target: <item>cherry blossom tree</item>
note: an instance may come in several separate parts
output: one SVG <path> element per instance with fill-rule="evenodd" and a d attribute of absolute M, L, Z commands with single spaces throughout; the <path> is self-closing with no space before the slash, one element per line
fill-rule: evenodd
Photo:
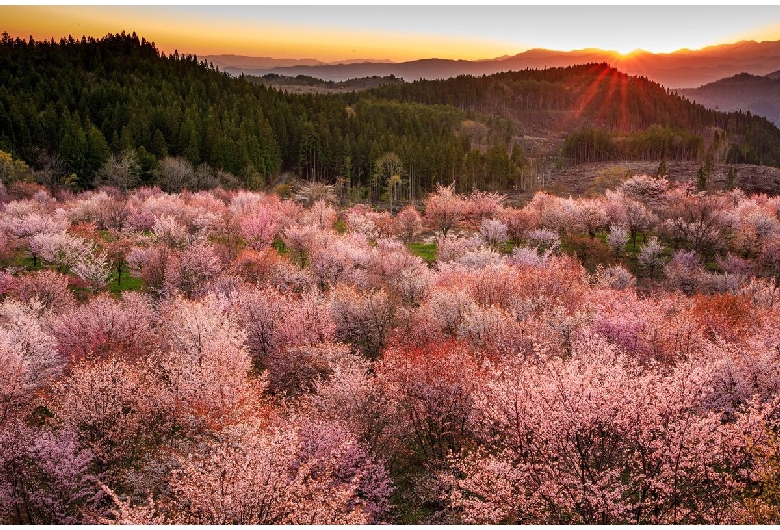
<path fill-rule="evenodd" d="M 97 478 L 90 470 L 92 456 L 88 450 L 80 448 L 76 435 L 73 431 L 61 429 L 53 432 L 48 430 L 31 427 L 20 421 L 0 431 L 0 521 L 12 524 L 35 524 L 40 525 L 94 523 L 99 512 L 102 493 L 97 482 Z"/>
<path fill-rule="evenodd" d="M 663 246 L 659 243 L 658 238 L 654 236 L 647 243 L 641 247 L 637 257 L 639 264 L 644 268 L 648 270 L 648 273 L 651 277 L 664 263 L 662 252 L 663 252 Z"/>
<path fill-rule="evenodd" d="M 207 443 L 197 452 L 180 459 L 180 468 L 171 484 L 174 500 L 172 507 L 173 522 L 207 524 L 356 524 L 373 522 L 387 510 L 387 498 L 391 491 L 385 470 L 369 458 L 357 442 L 337 426 L 325 425 L 319 426 L 302 423 L 264 429 L 256 424 L 242 424 L 230 428 L 216 441 Z"/>
<path fill-rule="evenodd" d="M 398 213 L 397 218 L 399 225 L 399 233 L 402 240 L 407 244 L 413 241 L 422 229 L 422 218 L 413 205 L 409 205 L 405 207 Z"/>
<path fill-rule="evenodd" d="M 256 393 L 265 384 L 249 380 L 248 375 L 251 368 L 251 359 L 245 344 L 246 334 L 228 312 L 228 303 L 213 296 L 208 296 L 197 302 L 178 298 L 170 300 L 161 307 L 165 348 L 154 359 L 170 394 L 176 417 L 175 421 L 185 427 L 198 429 L 201 424 L 212 425 L 228 424 L 240 419 L 253 405 Z"/>
<path fill-rule="evenodd" d="M 165 442 L 170 442 L 174 428 L 170 396 L 156 379 L 153 366 L 124 361 L 116 357 L 110 357 L 103 360 L 82 362 L 74 366 L 69 377 L 55 385 L 48 405 L 58 425 L 78 436 L 79 444 L 92 456 L 91 467 L 100 474 L 103 481 L 114 487 L 130 488 L 129 475 L 134 468 L 140 467 L 151 450 Z"/>
<path fill-rule="evenodd" d="M 506 242 L 508 238 L 506 225 L 498 219 L 484 219 L 481 224 L 480 229 L 480 233 L 488 244 L 493 248 L 498 248 Z"/>
<path fill-rule="evenodd" d="M 51 327 L 57 340 L 57 349 L 64 358 L 73 361 L 78 361 L 89 358 L 95 359 L 113 356 L 129 359 L 139 359 L 144 357 L 157 347 L 157 333 L 155 328 L 159 319 L 148 297 L 134 293 L 128 292 L 118 301 L 106 294 L 98 295 L 86 303 L 70 311 L 59 316 L 51 322 Z"/>
<path fill-rule="evenodd" d="M 176 247 L 182 247 L 190 242 L 190 237 L 185 227 L 180 224 L 174 216 L 162 215 L 155 220 L 152 232 L 157 240 L 169 246 Z"/>
<path fill-rule="evenodd" d="M 624 267 L 617 265 L 606 267 L 599 265 L 596 272 L 595 279 L 597 285 L 619 290 L 631 288 L 636 284 L 636 278 Z"/>
<path fill-rule="evenodd" d="M 204 293 L 206 284 L 222 270 L 223 266 L 213 247 L 207 244 L 194 244 L 181 251 L 169 255 L 165 265 L 164 275 L 163 292 L 169 295 L 180 293 L 188 297 L 195 297 Z"/>
<path fill-rule="evenodd" d="M 28 243 L 32 238 L 38 234 L 54 234 L 64 232 L 67 227 L 67 221 L 60 218 L 54 218 L 50 216 L 33 212 L 20 216 L 8 215 L 10 205 L 6 205 L 6 215 L 3 219 L 3 231 L 7 234 L 21 242 Z M 35 247 L 30 248 L 28 244 L 28 247 L 33 258 L 33 267 L 36 268 L 38 255 Z"/>
<path fill-rule="evenodd" d="M 538 222 L 534 211 L 527 209 L 504 208 L 498 213 L 498 217 L 504 222 L 507 227 L 507 232 L 510 238 L 515 241 L 522 239 L 523 234 L 528 231 L 537 226 Z"/>
<path fill-rule="evenodd" d="M 85 258 L 92 250 L 92 245 L 82 238 L 71 236 L 65 233 L 39 233 L 32 237 L 29 242 L 30 251 L 44 260 L 57 266 L 64 271 L 74 267 L 77 263 Z"/>
<path fill-rule="evenodd" d="M 468 237 L 457 237 L 453 238 L 441 237 L 437 238 L 436 242 L 437 246 L 437 262 L 441 263 L 445 262 L 454 261 L 468 253 L 479 249 L 483 245 L 484 241 L 480 234 L 475 234 Z"/>
<path fill-rule="evenodd" d="M 443 475 L 449 503 L 461 512 L 466 522 L 490 523 L 551 522 L 726 522 L 738 486 L 729 472 L 745 464 L 746 439 L 737 432 L 753 421 L 748 415 L 734 424 L 722 424 L 719 416 L 701 409 L 701 399 L 708 384 L 708 369 L 684 363 L 670 376 L 643 374 L 636 364 L 617 355 L 597 339 L 576 343 L 572 360 L 548 360 L 543 367 L 508 364 L 497 370 L 497 378 L 479 389 L 491 389 L 484 399 L 479 390 L 475 399 L 474 430 L 489 445 L 451 460 L 456 473 Z M 691 488 L 707 493 L 701 496 L 690 495 Z"/>
<path fill-rule="evenodd" d="M 738 191 L 698 194 L 688 186 L 640 175 L 598 198 L 563 198 L 539 191 L 522 209 L 505 207 L 503 195 L 479 192 L 457 196 L 453 186 L 438 189 L 426 199 L 426 227 L 435 229 L 437 261 L 428 264 L 406 247 L 422 230 L 420 214 L 410 206 L 396 216 L 360 204 L 343 210 L 313 194 L 302 204 L 254 191 L 163 192 L 155 188 L 59 193 L 56 198 L 28 186 L 0 205 L 0 476 L 0 523 L 267 524 L 374 524 L 399 521 L 495 524 L 718 524 L 778 522 L 780 344 L 780 199 Z M 113 270 L 124 276 L 124 261 L 143 285 L 143 294 L 123 280 L 118 293 L 100 292 Z M 610 251 L 596 236 L 608 226 Z M 32 268 L 20 252 L 34 252 Z"/>
<path fill-rule="evenodd" d="M 397 402 L 398 420 L 405 425 L 415 449 L 433 463 L 442 462 L 451 451 L 459 451 L 470 439 L 469 423 L 473 412 L 473 395 L 480 381 L 479 368 L 465 349 L 452 342 L 446 342 L 435 345 L 407 350 L 391 349 L 387 351 L 377 370 L 379 380 L 390 389 L 391 394 Z"/>
<path fill-rule="evenodd" d="M 132 251 L 137 239 L 132 233 L 114 230 L 110 232 L 111 236 L 111 241 L 104 242 L 103 246 L 107 253 L 108 258 L 112 264 L 113 272 L 115 272 L 118 286 L 122 285 L 123 274 L 127 271 L 128 265 L 127 256 Z"/>
<path fill-rule="evenodd" d="M 665 194 L 670 187 L 669 181 L 664 178 L 656 178 L 646 175 L 641 174 L 633 176 L 625 181 L 618 187 L 618 191 L 633 199 L 641 202 L 654 210 L 662 207 L 666 199 Z"/>
<path fill-rule="evenodd" d="M 728 197 L 694 194 L 678 189 L 669 191 L 669 204 L 664 213 L 667 218 L 664 222 L 662 227 L 664 232 L 672 241 L 676 249 L 683 244 L 698 252 L 705 252 L 723 246 L 727 224 L 727 220 L 724 213 L 728 207 Z"/>
<path fill-rule="evenodd" d="M 276 393 L 283 393 L 289 395 L 296 395 L 313 391 L 318 380 L 329 378 L 333 372 L 333 368 L 342 359 L 350 355 L 349 345 L 322 343 L 314 346 L 292 346 L 282 348 L 273 355 L 267 356 L 265 364 L 268 373 L 269 391 Z"/>
<path fill-rule="evenodd" d="M 474 190 L 467 196 L 463 198 L 464 216 L 466 221 L 474 228 L 479 228 L 483 220 L 496 216 L 500 211 L 506 198 L 503 194 Z"/>
<path fill-rule="evenodd" d="M 8 300 L 0 306 L 0 359 L 4 368 L 0 374 L 0 426 L 12 416 L 17 407 L 29 400 L 35 391 L 47 384 L 61 373 L 65 363 L 57 353 L 55 340 L 45 329 L 37 313 L 40 306 L 36 307 L 35 302 L 30 305 Z"/>
<path fill-rule="evenodd" d="M 172 252 L 168 247 L 160 244 L 146 246 L 137 246 L 132 249 L 127 256 L 128 264 L 132 272 L 143 280 L 144 287 L 150 292 L 157 294 L 162 294 L 164 288 L 166 267 L 169 257 Z"/>
<path fill-rule="evenodd" d="M 425 213 L 425 218 L 446 238 L 449 231 L 455 227 L 462 220 L 467 216 L 466 205 L 463 199 L 454 193 L 454 186 L 452 185 L 446 187 L 439 185 L 434 193 L 429 194 L 426 198 L 424 203 Z"/>
<path fill-rule="evenodd" d="M 68 277 L 63 274 L 48 270 L 43 270 L 19 275 L 14 278 L 12 297 L 28 303 L 35 299 L 47 310 L 57 313 L 64 313 L 73 308 L 75 301 L 73 294 L 68 288 Z"/>
<path fill-rule="evenodd" d="M 597 231 L 608 225 L 608 216 L 606 211 L 600 201 L 592 199 L 580 199 L 577 204 L 577 215 L 581 223 L 585 228 L 591 238 L 595 237 Z"/>
<path fill-rule="evenodd" d="M 261 248 L 272 243 L 279 230 L 278 214 L 270 208 L 266 206 L 260 206 L 250 214 L 246 216 L 241 220 L 240 227 L 241 233 L 245 240 L 254 248 Z"/>
<path fill-rule="evenodd" d="M 331 316 L 335 325 L 335 337 L 341 341 L 351 344 L 355 350 L 368 358 L 374 359 L 378 357 L 383 349 L 394 318 L 393 307 L 388 298 L 387 293 L 383 290 L 374 290 L 363 294 L 350 287 L 340 287 L 333 291 L 330 302 Z"/>
<path fill-rule="evenodd" d="M 337 213 L 335 210 L 329 203 L 322 199 L 320 199 L 313 204 L 310 209 L 308 209 L 301 219 L 301 223 L 307 226 L 315 226 L 321 229 L 326 229 L 331 227 L 335 222 L 337 217 Z"/>
<path fill-rule="evenodd" d="M 619 256 L 620 251 L 624 249 L 629 240 L 629 234 L 627 229 L 620 226 L 612 225 L 611 224 L 609 233 L 607 237 L 607 243 L 615 252 L 616 256 Z"/>
<path fill-rule="evenodd" d="M 111 274 L 111 265 L 107 258 L 107 253 L 104 251 L 97 252 L 93 252 L 80 257 L 76 262 L 72 268 L 72 272 L 88 284 L 92 289 L 97 290 L 102 288 L 109 282 Z"/>

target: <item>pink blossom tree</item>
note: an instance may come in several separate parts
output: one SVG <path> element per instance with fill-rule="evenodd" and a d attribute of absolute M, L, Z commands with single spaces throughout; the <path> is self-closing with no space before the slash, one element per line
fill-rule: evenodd
<path fill-rule="evenodd" d="M 384 347 L 393 322 L 394 311 L 386 292 L 382 290 L 374 290 L 363 294 L 350 287 L 339 287 L 332 292 L 330 303 L 331 317 L 335 325 L 335 336 L 338 340 L 351 344 L 355 350 L 368 358 L 375 359 L 379 356 Z"/>
<path fill-rule="evenodd" d="M 180 459 L 180 468 L 171 484 L 173 522 L 207 524 L 358 524 L 378 521 L 387 510 L 387 498 L 391 492 L 385 470 L 369 458 L 357 442 L 337 426 L 316 426 L 304 422 L 266 429 L 254 424 L 241 424 L 227 430 L 218 440 L 204 444 L 200 450 Z"/>
<path fill-rule="evenodd" d="M 454 193 L 452 185 L 446 187 L 439 185 L 434 193 L 429 194 L 426 198 L 424 203 L 425 211 L 425 218 L 446 238 L 449 231 L 455 227 L 462 220 L 466 217 L 466 205 L 463 199 Z"/>
<path fill-rule="evenodd" d="M 396 217 L 399 224 L 399 233 L 402 240 L 407 244 L 413 241 L 422 229 L 422 218 L 414 206 L 408 205 L 401 210 Z"/>

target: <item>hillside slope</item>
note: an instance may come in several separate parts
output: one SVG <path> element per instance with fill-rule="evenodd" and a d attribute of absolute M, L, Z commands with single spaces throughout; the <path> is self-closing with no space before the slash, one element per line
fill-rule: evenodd
<path fill-rule="evenodd" d="M 619 157 L 650 159 L 702 159 L 712 142 L 716 142 L 728 162 L 780 165 L 780 130 L 764 118 L 739 112 L 724 113 L 711 110 L 690 101 L 647 79 L 629 76 L 603 63 L 561 68 L 507 72 L 481 77 L 465 76 L 444 80 L 420 80 L 413 83 L 379 87 L 368 94 L 401 102 L 450 105 L 459 108 L 503 117 L 515 123 L 520 133 L 533 136 L 569 136 L 584 129 L 602 131 L 601 138 L 608 143 L 603 153 L 598 154 L 598 146 L 592 146 L 595 157 L 586 155 L 588 162 Z"/>

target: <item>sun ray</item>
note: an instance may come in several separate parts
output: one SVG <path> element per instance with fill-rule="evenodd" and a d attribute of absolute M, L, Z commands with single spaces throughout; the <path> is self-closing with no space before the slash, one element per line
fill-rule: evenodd
<path fill-rule="evenodd" d="M 611 107 L 610 103 L 618 82 L 619 80 L 619 72 L 615 68 L 610 68 L 610 77 L 608 86 L 598 113 L 598 117 L 606 121 L 610 122 L 610 125 L 615 125 L 612 123 L 612 117 L 607 115 Z"/>
<path fill-rule="evenodd" d="M 622 132 L 627 132 L 629 126 L 628 121 L 628 85 L 629 79 L 626 74 L 621 74 L 620 93 L 621 102 L 620 107 L 621 116 L 620 120 L 619 129 Z"/>
<path fill-rule="evenodd" d="M 575 116 L 578 120 L 598 92 L 599 86 L 606 75 L 608 75 L 611 69 L 608 65 L 602 64 L 596 64 L 592 71 L 598 72 L 598 74 L 592 83 L 588 86 L 580 97 L 576 105 L 574 113 Z"/>

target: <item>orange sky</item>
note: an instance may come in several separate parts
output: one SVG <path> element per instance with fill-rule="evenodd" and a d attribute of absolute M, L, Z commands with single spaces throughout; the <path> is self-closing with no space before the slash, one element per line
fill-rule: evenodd
<path fill-rule="evenodd" d="M 515 54 L 533 47 L 567 50 L 591 47 L 627 52 L 639 48 L 658 53 L 747 39 L 780 41 L 780 8 L 773 6 L 634 6 L 498 6 L 482 8 L 474 6 L 243 6 L 234 7 L 188 6 L 0 6 L 0 28 L 14 36 L 44 39 L 86 35 L 99 37 L 109 32 L 132 31 L 156 43 L 159 49 L 168 53 L 174 50 L 202 55 L 226 53 L 279 58 L 313 58 L 325 61 L 352 59 L 387 59 L 399 61 L 423 58 L 482 59 Z"/>

